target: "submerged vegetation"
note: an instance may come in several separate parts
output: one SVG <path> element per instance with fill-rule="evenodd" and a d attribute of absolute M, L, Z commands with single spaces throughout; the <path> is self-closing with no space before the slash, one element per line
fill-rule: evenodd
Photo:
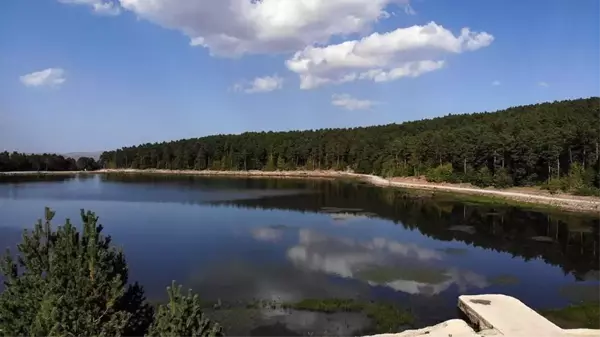
<path fill-rule="evenodd" d="M 487 195 L 455 193 L 440 191 L 433 192 L 431 196 L 439 200 L 457 201 L 465 204 L 466 205 L 477 206 L 475 205 L 484 206 L 509 207 L 518 207 L 541 211 L 558 211 L 565 212 L 565 210 L 550 204 L 544 204 L 500 197 Z M 596 213 L 591 211 L 590 211 L 590 213 Z"/>
<path fill-rule="evenodd" d="M 410 267 L 397 268 L 385 267 L 377 267 L 375 268 L 371 268 L 359 271 L 356 276 L 359 279 L 380 284 L 391 282 L 400 279 L 424 283 L 433 284 L 440 283 L 448 280 L 449 276 L 445 274 L 445 270 L 440 268 L 434 268 L 430 267 L 426 268 Z"/>
<path fill-rule="evenodd" d="M 551 321 L 562 328 L 568 329 L 577 328 L 600 329 L 600 302 L 596 301 L 570 305 L 568 307 L 560 309 L 544 310 L 539 313 Z"/>
<path fill-rule="evenodd" d="M 298 310 L 321 312 L 327 313 L 344 312 L 361 312 L 367 315 L 373 322 L 374 333 L 398 332 L 403 326 L 412 325 L 414 317 L 408 312 L 391 304 L 374 302 L 365 302 L 349 299 L 333 299 L 307 299 L 294 303 L 289 303 L 282 305 L 286 308 Z"/>
<path fill-rule="evenodd" d="M 168 289 L 169 302 L 159 306 L 157 312 L 146 300 L 143 289 L 138 283 L 128 284 L 128 269 L 124 255 L 111 244 L 111 238 L 102 235 L 102 225 L 98 224 L 98 218 L 94 213 L 81 211 L 82 233 L 69 220 L 55 230 L 50 225 L 55 213 L 46 207 L 45 222 L 39 220 L 33 230 L 24 232 L 22 241 L 18 246 L 18 254 L 16 258 L 8 251 L 0 263 L 5 288 L 0 295 L 0 336 L 43 336 L 54 335 L 69 336 L 215 336 L 222 335 L 221 327 L 204 316 L 198 296 L 191 293 L 183 296 L 174 282 Z"/>
<path fill-rule="evenodd" d="M 501 188 L 512 186 L 540 185 L 552 192 L 564 191 L 584 195 L 598 195 L 600 184 L 599 166 L 600 152 L 599 97 L 513 107 L 502 111 L 460 115 L 450 115 L 433 119 L 370 127 L 281 132 L 249 132 L 238 135 L 220 135 L 127 147 L 103 153 L 99 160 L 105 168 L 225 170 L 270 170 L 320 169 L 347 170 L 384 176 L 423 176 L 434 182 L 465 182 L 480 186 L 493 186 Z"/>

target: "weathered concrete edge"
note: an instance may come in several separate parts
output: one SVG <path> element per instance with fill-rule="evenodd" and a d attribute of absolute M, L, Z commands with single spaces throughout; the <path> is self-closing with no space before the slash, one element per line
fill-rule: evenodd
<path fill-rule="evenodd" d="M 500 336 L 519 337 L 539 336 L 552 337 L 600 336 L 600 330 L 592 329 L 562 329 L 539 314 L 514 297 L 498 294 L 489 294 L 489 295 L 459 296 L 458 308 L 464 312 L 471 324 L 459 319 L 450 320 L 422 329 L 404 331 L 400 333 L 393 333 L 374 335 L 369 337 L 416 337 L 420 336 L 435 337 L 445 337 L 449 336 L 460 337 Z M 473 300 L 480 302 L 488 302 L 481 305 L 496 305 L 495 310 L 484 313 L 477 312 L 479 306 L 469 306 L 464 303 Z M 525 323 L 520 319 L 524 317 L 511 317 L 515 313 L 523 312 L 524 309 L 529 320 Z M 498 329 L 489 321 L 495 321 L 504 328 Z M 496 317 L 485 317 L 485 315 L 493 315 Z M 497 301 L 503 297 L 504 301 Z"/>

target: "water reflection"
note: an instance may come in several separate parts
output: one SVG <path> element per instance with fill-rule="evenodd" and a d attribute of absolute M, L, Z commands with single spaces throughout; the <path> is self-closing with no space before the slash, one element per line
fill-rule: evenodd
<path fill-rule="evenodd" d="M 360 285 L 336 282 L 332 282 L 326 275 L 309 270 L 302 270 L 288 264 L 277 262 L 269 262 L 244 259 L 230 259 L 228 260 L 220 260 L 212 265 L 206 265 L 199 269 L 186 283 L 201 292 L 204 298 L 210 300 L 220 299 L 226 302 L 237 302 L 258 299 L 285 302 L 293 302 L 308 298 L 368 298 L 370 291 L 368 285 Z"/>
<path fill-rule="evenodd" d="M 485 277 L 472 272 L 464 271 L 454 268 L 446 268 L 440 263 L 443 259 L 443 254 L 435 250 L 420 247 L 416 244 L 399 242 L 378 237 L 366 242 L 361 242 L 353 239 L 327 236 L 309 229 L 300 229 L 299 234 L 299 243 L 287 250 L 287 257 L 298 268 L 309 270 L 362 281 L 371 285 L 385 286 L 395 290 L 410 294 L 435 295 L 447 289 L 454 284 L 459 287 L 459 291 L 464 292 L 470 287 L 482 288 L 488 286 Z"/>
<path fill-rule="evenodd" d="M 598 219 L 566 213 L 543 213 L 508 207 L 470 204 L 430 193 L 417 193 L 332 181 L 324 181 L 109 175 L 82 176 L 76 178 L 59 176 L 37 182 L 22 180 L 0 185 L 1 245 L 13 245 L 19 240 L 21 231 L 15 227 L 30 226 L 46 205 L 58 208 L 57 222 L 85 207 L 98 212 L 108 231 L 124 249 L 131 268 L 131 277 L 145 285 L 149 299 L 164 300 L 164 288 L 173 278 L 200 293 L 203 299 L 236 302 L 258 299 L 285 301 L 330 297 L 393 301 L 409 307 L 428 324 L 455 317 L 456 296 L 465 293 L 498 292 L 513 295 L 535 307 L 552 307 L 565 305 L 573 299 L 588 296 L 590 287 L 598 287 Z M 250 324 L 232 335 L 244 335 L 265 331 L 295 331 L 305 322 L 323 322 L 324 316 L 299 314 L 291 317 L 272 311 L 260 311 L 260 326 Z M 236 315 L 232 314 L 235 327 L 242 326 Z M 348 336 L 354 327 L 338 330 Z M 338 318 L 358 322 L 358 318 Z"/>
<path fill-rule="evenodd" d="M 283 232 L 286 227 L 284 226 L 270 226 L 266 227 L 255 228 L 251 232 L 251 234 L 256 240 L 270 242 L 276 242 L 281 240 L 283 236 Z"/>
<path fill-rule="evenodd" d="M 417 230 L 424 235 L 442 241 L 460 241 L 472 246 L 500 252 L 505 252 L 528 261 L 540 258 L 549 264 L 560 266 L 565 274 L 570 273 L 579 280 L 590 279 L 589 272 L 599 270 L 599 218 L 590 216 L 568 213 L 544 213 L 512 207 L 477 205 L 471 205 L 450 200 L 445 196 L 428 195 L 415 197 L 405 191 L 392 189 L 382 189 L 346 184 L 329 183 L 325 186 L 320 186 L 325 192 L 313 195 L 291 195 L 274 198 L 265 198 L 250 200 L 234 200 L 215 202 L 216 206 L 223 204 L 255 209 L 281 209 L 317 213 L 323 213 L 324 209 L 333 218 L 340 214 L 356 223 L 375 215 L 380 218 L 388 219 L 405 228 Z M 328 211 L 332 208 L 340 208 L 340 213 Z M 359 209 L 353 212 L 347 210 L 352 208 Z"/>
<path fill-rule="evenodd" d="M 97 174 L 82 174 L 78 175 L 6 176 L 0 176 L 0 199 L 37 199 L 103 201 L 174 203 L 196 205 L 201 205 L 208 202 L 269 197 L 306 193 L 313 192 L 297 180 L 240 179 L 236 178 L 209 178 L 194 176 L 178 176 L 111 174 L 107 175 Z M 60 183 L 61 188 L 54 188 L 53 183 Z M 123 193 L 123 187 L 127 185 L 128 193 Z"/>

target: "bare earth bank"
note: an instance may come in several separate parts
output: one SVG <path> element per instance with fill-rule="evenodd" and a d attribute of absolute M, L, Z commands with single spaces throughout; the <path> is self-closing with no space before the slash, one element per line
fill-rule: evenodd
<path fill-rule="evenodd" d="M 117 173 L 128 173 L 132 174 L 139 173 L 215 176 L 282 178 L 355 178 L 379 186 L 385 186 L 436 191 L 452 192 L 487 196 L 513 200 L 521 202 L 548 205 L 572 211 L 591 212 L 600 212 L 600 197 L 583 197 L 564 194 L 552 195 L 544 191 L 532 188 L 513 188 L 502 190 L 490 188 L 483 189 L 464 184 L 431 183 L 422 179 L 410 178 L 397 178 L 387 179 L 372 175 L 338 171 L 218 171 L 206 170 L 202 171 L 192 170 L 167 170 L 151 169 L 147 170 L 125 169 L 103 169 L 101 170 L 84 172 L 80 171 L 41 172 L 0 172 L 0 175 L 36 175 L 40 174 L 57 175 L 88 174 Z"/>

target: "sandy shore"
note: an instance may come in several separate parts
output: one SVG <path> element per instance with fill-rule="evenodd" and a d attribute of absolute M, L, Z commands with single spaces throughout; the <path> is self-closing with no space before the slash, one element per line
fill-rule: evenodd
<path fill-rule="evenodd" d="M 349 178 L 358 179 L 379 186 L 387 186 L 403 188 L 481 195 L 506 199 L 516 200 L 522 202 L 548 205 L 568 210 L 600 213 L 600 198 L 594 197 L 582 197 L 564 194 L 560 195 L 552 195 L 539 191 L 530 190 L 526 191 L 503 190 L 488 188 L 465 187 L 453 184 L 437 184 L 410 178 L 400 178 L 386 179 L 378 176 L 337 171 L 215 171 L 207 170 L 203 171 L 189 170 L 161 170 L 155 169 L 145 170 L 123 169 L 101 169 L 103 170 L 85 172 L 77 171 L 49 172 L 4 172 L 0 175 L 61 175 L 84 174 L 123 173 L 134 174 L 138 173 L 161 174 L 214 176 L 249 177 L 280 178 L 327 178 L 331 179 L 342 178 Z"/>

